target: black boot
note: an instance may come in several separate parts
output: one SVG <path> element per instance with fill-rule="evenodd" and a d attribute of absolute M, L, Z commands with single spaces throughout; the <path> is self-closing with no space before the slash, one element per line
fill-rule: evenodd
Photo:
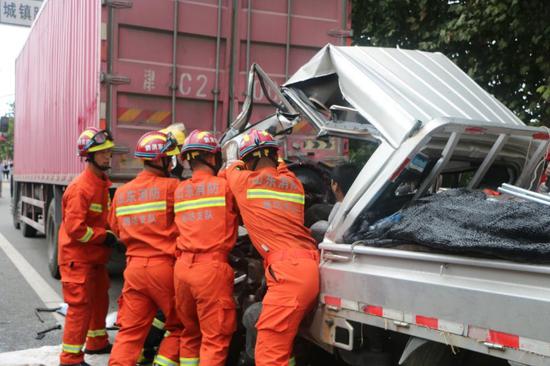
<path fill-rule="evenodd" d="M 100 349 L 96 350 L 92 350 L 84 349 L 84 353 L 87 354 L 108 354 L 111 352 L 112 348 L 112 344 L 108 344 L 108 345 Z"/>
<path fill-rule="evenodd" d="M 82 362 L 74 364 L 59 364 L 59 366 L 92 366 L 84 361 L 82 361 Z"/>

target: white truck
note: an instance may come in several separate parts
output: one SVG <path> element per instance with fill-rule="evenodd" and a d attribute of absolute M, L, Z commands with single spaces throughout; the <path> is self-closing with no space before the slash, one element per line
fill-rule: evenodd
<path fill-rule="evenodd" d="M 311 126 L 311 133 L 326 146 L 344 146 L 349 153 L 344 156 L 362 164 L 362 169 L 338 209 L 319 247 L 321 254 L 321 290 L 318 307 L 303 329 L 303 336 L 350 365 L 550 365 L 550 265 L 520 263 L 508 260 L 431 252 L 371 247 L 362 242 L 346 242 L 344 238 L 365 217 L 374 220 L 385 217 L 429 193 L 435 194 L 446 188 L 494 188 L 506 182 L 529 190 L 542 174 L 541 163 L 549 147 L 549 135 L 546 129 L 526 126 L 507 108 L 484 90 L 443 54 L 397 49 L 361 47 L 339 47 L 327 45 L 283 86 L 277 86 L 254 64 L 248 77 L 251 89 L 254 77 L 258 76 L 265 95 L 270 95 L 276 113 L 252 121 L 254 101 L 250 97 L 222 141 L 235 139 L 248 128 L 268 129 L 280 138 L 289 159 L 299 155 L 302 146 L 285 144 L 288 136 L 305 123 Z"/>

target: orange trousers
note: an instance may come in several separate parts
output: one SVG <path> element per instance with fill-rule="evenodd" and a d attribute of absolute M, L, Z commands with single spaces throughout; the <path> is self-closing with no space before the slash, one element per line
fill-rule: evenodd
<path fill-rule="evenodd" d="M 174 259 L 167 257 L 128 257 L 127 266 L 124 272 L 124 284 L 122 295 L 120 312 L 118 320 L 121 328 L 116 337 L 109 361 L 109 365 L 115 365 L 134 366 L 139 358 L 143 345 L 159 307 L 167 317 L 166 328 L 170 333 L 161 342 L 155 361 L 158 365 L 169 366 L 174 366 L 178 365 L 179 340 L 181 326 L 175 314 L 174 303 L 174 290 L 173 277 Z"/>
<path fill-rule="evenodd" d="M 73 364 L 82 362 L 85 358 L 82 350 L 85 340 L 87 350 L 100 350 L 109 344 L 108 337 L 105 327 L 105 319 L 108 311 L 109 303 L 108 289 L 109 285 L 109 279 L 107 271 L 104 265 L 96 265 L 71 262 L 70 264 L 60 266 L 62 286 L 64 301 L 69 305 L 66 316 L 60 360 L 60 364 Z"/>
<path fill-rule="evenodd" d="M 302 320 L 315 304 L 319 291 L 319 263 L 317 251 L 295 250 L 287 250 L 285 255 L 272 259 L 273 253 L 268 259 L 265 273 L 268 289 L 262 303 L 262 310 L 256 326 L 258 331 L 255 352 L 255 366 L 294 366 L 294 360 L 292 356 L 294 338 L 297 333 Z M 276 254 L 285 254 L 277 252 Z"/>
<path fill-rule="evenodd" d="M 174 281 L 176 293 L 176 307 L 178 316 L 183 324 L 180 340 L 180 366 L 187 366 L 205 365 L 210 366 L 224 366 L 232 336 L 236 328 L 236 307 L 232 296 L 234 276 L 231 266 L 227 263 L 226 256 L 220 254 L 219 258 L 215 258 L 217 253 L 206 253 L 200 254 L 182 253 L 176 262 L 174 274 Z"/>

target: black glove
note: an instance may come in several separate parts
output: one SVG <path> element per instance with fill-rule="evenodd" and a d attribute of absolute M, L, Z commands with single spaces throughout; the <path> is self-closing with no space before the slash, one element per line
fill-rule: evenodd
<path fill-rule="evenodd" d="M 114 233 L 110 231 L 107 231 L 106 234 L 105 240 L 104 240 L 103 244 L 110 248 L 114 248 L 116 245 L 118 241 L 118 239 Z"/>

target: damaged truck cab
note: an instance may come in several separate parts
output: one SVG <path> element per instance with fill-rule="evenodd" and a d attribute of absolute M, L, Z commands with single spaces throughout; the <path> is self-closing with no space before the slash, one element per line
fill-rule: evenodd
<path fill-rule="evenodd" d="M 494 258 L 419 250 L 414 244 L 392 248 L 369 245 L 369 240 L 360 240 L 354 234 L 412 204 L 422 197 L 455 188 L 497 190 L 504 182 L 531 190 L 542 174 L 542 161 L 549 147 L 549 135 L 545 129 L 526 126 L 508 109 L 484 90 L 442 54 L 407 50 L 364 47 L 339 47 L 327 45 L 281 87 L 276 86 L 256 64 L 251 67 L 249 85 L 252 89 L 254 75 L 276 112 L 261 117 L 254 109 L 253 97 L 247 98 L 240 114 L 224 137 L 223 142 L 238 138 L 248 128 L 268 129 L 280 140 L 286 157 L 294 167 L 315 166 L 320 178 L 316 192 L 310 193 L 310 203 L 333 204 L 329 188 L 318 188 L 329 168 L 341 162 L 352 161 L 362 169 L 332 219 L 321 243 L 321 293 L 311 321 L 304 325 L 302 336 L 351 365 L 507 365 L 550 365 L 550 287 L 548 280 L 550 265 L 522 263 Z"/>

